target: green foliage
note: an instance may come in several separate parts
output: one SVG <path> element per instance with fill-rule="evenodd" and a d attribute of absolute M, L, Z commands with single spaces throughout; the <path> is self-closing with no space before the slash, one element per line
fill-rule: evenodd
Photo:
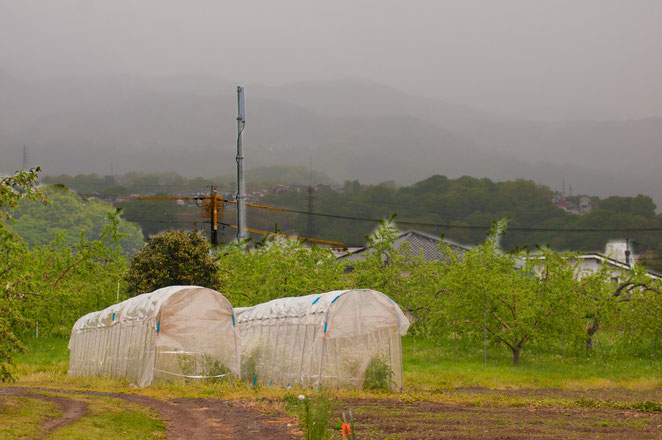
<path fill-rule="evenodd" d="M 378 290 L 390 296 L 394 295 L 395 301 L 400 301 L 407 290 L 407 279 L 404 272 L 414 264 L 407 257 L 405 249 L 394 249 L 393 244 L 400 233 L 394 225 L 391 218 L 382 222 L 367 239 L 370 247 L 365 258 L 352 264 L 354 269 L 351 278 L 352 283 L 359 288 L 368 288 Z"/>
<path fill-rule="evenodd" d="M 598 209 L 586 215 L 575 215 L 566 212 L 552 202 L 555 193 L 549 188 L 529 180 L 494 182 L 489 179 L 478 179 L 466 176 L 456 179 L 435 175 L 412 185 L 397 188 L 387 185 L 361 185 L 357 182 L 346 182 L 343 192 L 328 190 L 315 193 L 314 212 L 354 217 L 384 218 L 397 211 L 399 220 L 434 224 L 460 226 L 489 226 L 495 219 L 510 218 L 510 227 L 571 229 L 576 228 L 662 228 L 662 217 L 655 215 L 655 206 L 649 197 L 641 195 L 634 197 L 610 197 L 602 201 L 593 197 Z M 650 265 L 662 268 L 656 256 L 662 255 L 662 235 L 652 232 L 639 231 L 598 233 L 542 231 L 511 231 L 500 239 L 503 249 L 512 249 L 523 246 L 550 245 L 552 249 L 602 251 L 608 240 L 628 237 L 640 243 L 637 252 L 651 250 Z M 334 240 L 359 246 L 374 227 L 374 223 L 335 218 L 314 217 L 315 238 Z M 416 229 L 436 235 L 443 233 L 449 238 L 460 243 L 476 243 L 482 240 L 487 229 L 467 229 L 416 225 Z M 279 213 L 263 213 L 260 217 L 265 225 L 278 224 L 280 229 L 289 233 L 305 233 L 307 219 L 305 215 L 291 216 Z M 307 206 L 307 193 L 288 192 L 276 195 L 266 195 L 262 203 L 305 211 Z"/>
<path fill-rule="evenodd" d="M 334 410 L 334 404 L 326 394 L 320 393 L 321 394 L 308 396 L 302 395 L 298 396 L 298 401 L 294 399 L 290 399 L 290 403 L 293 407 L 299 419 L 299 425 L 304 434 L 304 440 L 329 440 L 333 437 L 329 428 Z"/>
<path fill-rule="evenodd" d="M 644 343 L 651 346 L 651 357 L 656 358 L 655 347 L 662 336 L 662 282 L 651 278 L 644 267 L 636 265 L 621 282 L 615 286 L 611 282 L 609 288 L 610 296 L 607 302 L 611 306 L 610 313 L 612 327 L 622 330 L 619 335 L 626 345 L 635 346 Z"/>
<path fill-rule="evenodd" d="M 524 348 L 531 345 L 565 341 L 573 346 L 582 345 L 592 336 L 591 328 L 619 329 L 617 338 L 638 347 L 644 344 L 652 349 L 661 333 L 660 289 L 641 266 L 635 267 L 621 284 L 611 282 L 613 268 L 605 264 L 596 274 L 579 273 L 577 255 L 570 253 L 558 253 L 545 248 L 533 253 L 522 250 L 506 252 L 497 245 L 503 234 L 503 225 L 499 225 L 484 242 L 461 256 L 442 243 L 443 261 L 427 261 L 420 255 L 413 255 L 405 244 L 394 248 L 397 232 L 392 222 L 384 221 L 368 239 L 371 247 L 362 260 L 335 260 L 327 249 L 307 248 L 295 241 L 272 239 L 249 251 L 237 245 L 224 248 L 219 259 L 224 292 L 235 306 L 249 306 L 276 298 L 349 288 L 371 288 L 385 293 L 415 318 L 412 333 L 438 339 L 452 339 L 456 345 L 456 355 L 459 359 L 459 345 L 472 341 L 482 341 L 485 331 L 491 345 L 502 346 L 511 352 L 513 362 L 517 363 Z M 343 266 L 350 262 L 352 273 L 343 274 Z M 242 374 L 245 380 L 252 380 L 252 375 Z M 623 293 L 616 294 L 622 284 Z"/>
<path fill-rule="evenodd" d="M 315 246 L 306 247 L 299 241 L 271 237 L 251 249 L 236 245 L 230 245 L 220 249 L 219 255 L 220 275 L 224 293 L 235 307 L 253 305 L 281 297 L 298 296 L 344 288 L 343 275 L 344 266 L 338 262 L 328 249 Z"/>
<path fill-rule="evenodd" d="M 14 329 L 22 323 L 21 313 L 13 306 L 13 300 L 21 294 L 14 279 L 15 273 L 19 271 L 26 249 L 22 241 L 7 225 L 7 221 L 10 217 L 10 211 L 16 208 L 22 199 L 36 200 L 44 198 L 36 187 L 38 179 L 39 167 L 28 171 L 20 171 L 11 176 L 0 176 L 0 287 L 0 339 L 0 381 L 5 382 L 13 379 L 11 370 L 13 363 L 13 358 L 16 353 L 21 352 L 23 348 L 15 334 Z"/>
<path fill-rule="evenodd" d="M 456 359 L 454 341 L 450 338 L 425 339 L 408 335 L 403 338 L 403 357 L 406 388 L 410 390 L 437 390 L 477 386 L 500 389 L 566 388 L 583 390 L 592 388 L 607 389 L 656 389 L 662 386 L 662 359 L 653 360 L 619 350 L 614 346 L 604 346 L 608 352 L 606 365 L 598 353 L 585 351 L 583 344 L 568 347 L 562 358 L 562 338 L 529 346 L 519 365 L 512 365 L 512 354 L 504 350 L 502 346 L 490 344 L 487 351 L 487 362 L 485 363 L 481 340 L 462 339 L 460 346 L 460 360 Z M 605 330 L 603 341 L 606 345 L 617 330 Z"/>
<path fill-rule="evenodd" d="M 258 364 L 262 355 L 262 347 L 255 347 L 248 356 L 242 358 L 241 365 L 241 370 L 240 374 L 243 381 L 247 383 L 252 384 L 256 381 Z"/>
<path fill-rule="evenodd" d="M 51 202 L 46 204 L 35 201 L 24 201 L 20 203 L 20 209 L 15 212 L 13 228 L 29 246 L 46 245 L 59 236 L 62 243 L 68 247 L 79 243 L 81 232 L 90 237 L 97 237 L 101 235 L 108 220 L 108 213 L 116 211 L 112 206 L 94 199 L 90 200 L 84 200 L 63 186 L 56 186 L 41 187 L 42 194 Z M 137 251 L 144 243 L 139 229 L 135 224 L 119 219 L 118 232 L 122 235 L 119 242 L 125 254 L 130 255 Z"/>
<path fill-rule="evenodd" d="M 222 284 L 219 279 L 218 266 L 210 254 L 210 247 L 206 240 L 201 235 L 194 231 L 168 231 L 154 237 L 139 251 L 131 259 L 130 266 L 125 278 L 127 291 L 130 296 L 153 291 L 162 287 L 174 285 L 197 285 L 219 290 Z"/>
<path fill-rule="evenodd" d="M 542 340 L 572 330 L 581 331 L 578 327 L 567 325 L 580 317 L 574 304 L 576 300 L 575 262 L 571 256 L 544 250 L 539 255 L 533 256 L 523 251 L 506 253 L 500 250 L 497 244 L 503 230 L 503 223 L 496 225 L 484 242 L 464 254 L 461 258 L 457 257 L 449 264 L 441 264 L 438 268 L 439 274 L 432 278 L 437 295 L 426 298 L 432 321 L 447 329 L 449 323 L 466 337 L 479 337 L 484 331 L 492 341 L 506 346 L 512 351 L 514 364 L 518 363 L 522 347 L 533 340 Z"/>
<path fill-rule="evenodd" d="M 314 193 L 314 211 L 349 217 L 386 218 L 397 210 L 402 221 L 458 226 L 485 226 L 500 218 L 510 218 L 510 227 L 563 229 L 584 228 L 662 228 L 662 216 L 656 215 L 654 202 L 648 196 L 592 198 L 597 209 L 587 215 L 575 215 L 566 212 L 552 202 L 555 193 L 548 187 L 523 179 L 499 182 L 465 176 L 455 179 L 435 175 L 408 186 L 397 187 L 387 182 L 376 185 L 363 185 L 357 181 L 347 181 L 340 192 L 328 189 Z M 170 195 L 198 193 L 210 185 L 217 184 L 220 190 L 230 190 L 233 180 L 228 177 L 187 179 L 174 173 L 145 174 L 130 173 L 122 176 L 106 176 L 88 175 L 47 177 L 48 182 L 63 184 L 81 193 L 123 196 L 131 194 L 149 194 Z M 645 253 L 652 268 L 662 270 L 662 236 L 654 232 L 639 231 L 598 233 L 542 231 L 511 231 L 503 236 L 501 244 L 504 249 L 513 249 L 522 246 L 549 245 L 552 249 L 602 251 L 608 240 L 627 237 L 638 242 L 637 253 Z M 129 199 L 115 203 L 125 208 L 125 218 L 139 224 L 146 238 L 165 229 L 192 229 L 200 227 L 199 208 L 192 206 L 177 206 L 173 201 L 146 201 Z M 313 220 L 313 238 L 333 240 L 353 245 L 363 245 L 376 224 L 370 222 L 315 216 Z M 260 215 L 251 216 L 251 226 L 264 230 L 274 230 L 274 225 L 289 235 L 307 235 L 308 219 L 306 215 L 260 210 Z M 309 174 L 300 167 L 268 167 L 250 172 L 255 178 L 251 188 L 266 188 L 276 183 L 309 184 Z M 476 243 L 482 240 L 486 230 L 449 227 L 417 226 L 422 231 L 437 235 L 444 233 L 450 239 L 463 243 Z M 304 211 L 308 209 L 308 192 L 291 191 L 278 194 L 266 194 L 262 203 Z M 328 182 L 324 177 L 315 175 L 314 182 Z M 231 216 L 235 209 L 229 205 L 225 216 Z M 225 232 L 225 240 L 231 240 L 234 234 Z M 578 196 L 566 198 L 576 203 Z"/>
<path fill-rule="evenodd" d="M 108 306 L 116 300 L 116 287 L 121 273 L 125 270 L 126 262 L 117 243 L 122 239 L 121 222 L 117 213 L 105 211 L 105 220 L 98 219 L 97 235 L 88 240 L 85 230 L 79 230 L 77 240 L 66 240 L 64 232 L 51 237 L 49 243 L 35 243 L 30 248 L 17 232 L 26 213 L 15 209 L 20 207 L 33 214 L 49 207 L 37 202 L 45 202 L 45 196 L 36 189 L 38 168 L 1 179 L 0 189 L 0 284 L 2 288 L 0 298 L 0 380 L 11 380 L 12 357 L 21 349 L 20 340 L 36 332 L 37 325 L 41 335 L 67 336 L 75 320 L 83 314 Z M 59 189 L 45 189 L 46 193 L 55 197 L 52 206 L 59 210 L 58 204 L 64 205 L 63 212 L 76 208 L 77 198 L 66 191 Z M 16 214 L 16 224 L 9 226 L 6 222 L 10 214 Z M 53 218 L 51 222 L 55 224 L 60 220 Z"/>
<path fill-rule="evenodd" d="M 3 396 L 2 405 L 0 408 L 0 425 L 2 428 L 0 438 L 5 439 L 11 439 L 40 438 L 43 434 L 40 429 L 46 420 L 62 417 L 62 412 L 57 406 L 55 402 L 49 402 L 27 397 L 9 396 Z"/>
<path fill-rule="evenodd" d="M 46 245 L 36 246 L 31 249 L 25 247 L 13 257 L 16 264 L 8 274 L 9 281 L 5 284 L 13 293 L 9 298 L 10 306 L 19 313 L 23 321 L 22 325 L 14 325 L 15 332 L 22 337 L 33 334 L 38 324 L 40 335 L 68 335 L 74 322 L 81 316 L 92 311 L 107 307 L 117 300 L 117 284 L 126 268 L 126 260 L 116 243 L 121 235 L 118 231 L 119 219 L 115 213 L 109 213 L 109 222 L 99 236 L 89 241 L 82 232 L 78 242 L 68 246 L 61 237 Z"/>
<path fill-rule="evenodd" d="M 363 390 L 383 391 L 387 391 L 392 389 L 395 383 L 393 379 L 394 374 L 388 361 L 384 355 L 377 355 L 372 358 L 366 369 L 363 384 Z"/>
<path fill-rule="evenodd" d="M 210 355 L 203 353 L 193 353 L 189 354 L 177 354 L 177 363 L 182 375 L 187 376 L 205 376 L 201 379 L 208 383 L 217 383 L 227 381 L 232 378 L 232 373 L 230 369 L 218 359 Z M 189 378 L 185 379 L 188 383 Z M 197 380 L 198 378 L 191 378 Z"/>
<path fill-rule="evenodd" d="M 208 376 L 203 380 L 208 383 L 217 383 L 231 381 L 232 377 L 232 372 L 229 367 L 224 364 L 218 359 L 212 356 L 203 353 L 201 356 L 202 376 Z"/>

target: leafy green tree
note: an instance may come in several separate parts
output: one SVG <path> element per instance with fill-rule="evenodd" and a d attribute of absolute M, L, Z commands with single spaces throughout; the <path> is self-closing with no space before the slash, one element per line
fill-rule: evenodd
<path fill-rule="evenodd" d="M 108 216 L 108 222 L 99 235 L 89 240 L 82 231 L 76 244 L 65 243 L 62 234 L 50 243 L 29 248 L 25 247 L 17 257 L 20 262 L 8 284 L 16 293 L 11 300 L 12 308 L 21 314 L 22 324 L 14 327 L 14 333 L 23 338 L 33 333 L 38 325 L 40 334 L 60 337 L 69 335 L 72 326 L 79 317 L 87 313 L 104 308 L 116 302 L 118 294 L 118 283 L 126 269 L 126 259 L 117 243 L 121 238 L 119 231 L 120 220 L 117 214 L 110 212 Z"/>
<path fill-rule="evenodd" d="M 153 291 L 159 288 L 174 285 L 197 285 L 219 290 L 221 285 L 218 272 L 218 266 L 211 254 L 210 244 L 196 231 L 167 231 L 154 237 L 139 251 L 131 258 L 129 270 L 125 277 L 126 289 L 130 296 Z"/>
<path fill-rule="evenodd" d="M 297 296 L 345 288 L 348 288 L 343 279 L 343 265 L 339 263 L 328 249 L 315 246 L 306 247 L 300 241 L 271 236 L 250 249 L 244 246 L 230 245 L 221 249 L 219 259 L 221 282 L 223 286 L 223 293 L 227 295 L 234 306 L 249 306 L 282 297 Z"/>
<path fill-rule="evenodd" d="M 542 340 L 560 334 L 577 315 L 576 308 L 572 306 L 576 296 L 575 264 L 570 256 L 545 250 L 534 258 L 522 251 L 505 253 L 498 247 L 498 240 L 504 225 L 500 224 L 495 227 L 484 242 L 440 268 L 441 272 L 434 286 L 435 296 L 431 297 L 429 307 L 436 321 L 444 325 L 447 320 L 469 335 L 478 330 L 486 331 L 490 339 L 507 347 L 512 353 L 514 364 L 518 364 L 523 347 L 533 340 Z"/>
<path fill-rule="evenodd" d="M 41 192 L 51 203 L 45 204 L 29 200 L 20 202 L 20 209 L 14 212 L 13 228 L 29 246 L 45 245 L 51 242 L 59 235 L 63 244 L 70 246 L 78 244 L 80 240 L 80 234 L 84 233 L 86 237 L 97 237 L 101 236 L 109 220 L 109 212 L 115 212 L 115 208 L 110 205 L 95 199 L 85 200 L 63 186 L 55 185 L 40 188 Z M 120 239 L 119 244 L 127 255 L 132 254 L 142 247 L 143 241 L 139 228 L 134 224 L 118 218 L 118 231 Z"/>
<path fill-rule="evenodd" d="M 395 216 L 382 222 L 367 238 L 369 248 L 365 258 L 352 264 L 353 270 L 350 278 L 352 285 L 358 288 L 366 288 L 378 290 L 395 300 L 406 308 L 414 307 L 415 298 L 411 298 L 410 294 L 409 278 L 411 267 L 415 265 L 418 260 L 410 251 L 406 244 L 396 249 L 393 244 L 400 234 L 393 221 Z"/>
<path fill-rule="evenodd" d="M 651 344 L 651 357 L 656 358 L 655 349 L 658 339 L 662 334 L 662 282 L 648 274 L 647 270 L 642 265 L 635 265 L 631 270 L 624 274 L 626 278 L 618 283 L 606 282 L 608 295 L 606 300 L 610 306 L 612 322 L 613 326 L 629 346 L 640 346 L 647 342 Z"/>
<path fill-rule="evenodd" d="M 21 322 L 21 316 L 12 305 L 12 300 L 21 295 L 13 280 L 16 272 L 19 268 L 21 263 L 21 256 L 25 251 L 25 246 L 18 235 L 8 227 L 7 222 L 11 219 L 10 214 L 18 205 L 21 199 L 44 200 L 37 187 L 39 167 L 24 171 L 20 171 L 10 176 L 0 176 L 0 334 L 0 381 L 4 382 L 12 380 L 12 374 L 13 356 L 18 352 L 22 351 L 22 347 L 13 330 L 17 324 Z"/>

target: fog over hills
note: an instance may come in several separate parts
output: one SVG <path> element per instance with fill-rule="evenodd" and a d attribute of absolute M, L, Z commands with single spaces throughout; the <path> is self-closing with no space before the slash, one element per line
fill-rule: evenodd
<path fill-rule="evenodd" d="M 662 208 L 662 179 L 657 171 L 662 153 L 662 119 L 656 118 L 627 121 L 571 121 L 547 123 L 504 118 L 438 100 L 409 95 L 380 84 L 363 80 L 346 79 L 297 83 L 276 87 L 246 85 L 247 126 L 244 133 L 246 168 L 277 164 L 307 165 L 312 158 L 313 167 L 337 180 L 358 179 L 366 184 L 390 180 L 406 185 L 435 174 L 481 176 L 496 180 L 527 178 L 560 189 L 562 180 L 573 187 L 575 193 L 635 195 L 640 192 L 653 196 Z M 41 165 L 46 174 L 113 173 L 132 171 L 177 171 L 188 176 L 232 173 L 235 167 L 236 99 L 234 82 L 203 76 L 181 76 L 160 78 L 120 77 L 51 79 L 30 83 L 16 79 L 0 69 L 0 172 L 12 172 L 21 166 L 23 145 L 27 146 L 29 166 Z"/>

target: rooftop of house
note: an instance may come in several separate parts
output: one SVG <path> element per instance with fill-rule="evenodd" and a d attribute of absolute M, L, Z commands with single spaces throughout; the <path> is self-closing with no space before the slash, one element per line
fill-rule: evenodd
<path fill-rule="evenodd" d="M 439 250 L 439 244 L 442 240 L 455 252 L 461 255 L 471 247 L 462 245 L 449 240 L 436 237 L 416 231 L 408 231 L 403 233 L 394 241 L 393 246 L 397 250 L 405 243 L 409 243 L 409 253 L 416 256 L 422 254 L 423 258 L 428 261 L 435 260 L 445 261 L 446 257 Z M 371 247 L 364 247 L 362 248 L 354 248 L 352 252 L 348 251 L 337 257 L 353 261 L 364 259 L 368 253 Z"/>

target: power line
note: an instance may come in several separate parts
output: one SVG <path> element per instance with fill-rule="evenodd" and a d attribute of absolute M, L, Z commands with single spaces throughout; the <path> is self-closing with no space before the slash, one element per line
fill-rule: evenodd
<path fill-rule="evenodd" d="M 576 233 L 585 232 L 589 233 L 612 232 L 662 232 L 662 227 L 640 228 L 615 227 L 613 228 L 565 228 L 543 227 L 526 227 L 510 226 L 506 228 L 506 232 L 543 232 Z M 314 216 L 346 220 L 379 223 L 383 221 L 383 218 L 377 218 L 359 217 L 335 214 L 312 212 L 279 207 L 246 203 L 247 207 Z M 401 220 L 396 220 L 395 223 L 403 225 L 430 227 L 448 229 L 481 230 L 489 230 L 493 226 L 477 225 L 464 225 L 441 223 L 432 223 Z M 93 194 L 78 194 L 83 196 L 98 197 L 103 195 Z M 223 200 L 224 203 L 236 204 L 236 201 L 228 200 Z M 195 199 L 202 198 L 202 196 L 189 197 Z M 106 195 L 110 197 L 114 197 L 114 195 Z"/>
<path fill-rule="evenodd" d="M 505 228 L 507 231 L 530 232 L 662 232 L 662 227 L 652 228 L 551 228 L 519 227 L 514 226 Z M 256 208 L 266 209 L 316 216 L 357 221 L 364 221 L 380 223 L 383 219 L 359 217 L 347 216 L 334 214 L 310 212 L 276 207 L 270 207 L 262 205 L 246 204 L 248 206 Z M 417 226 L 460 229 L 479 230 L 489 230 L 493 226 L 465 225 L 461 225 L 407 221 L 396 220 L 395 223 Z M 230 200 L 225 202 L 232 203 Z"/>

